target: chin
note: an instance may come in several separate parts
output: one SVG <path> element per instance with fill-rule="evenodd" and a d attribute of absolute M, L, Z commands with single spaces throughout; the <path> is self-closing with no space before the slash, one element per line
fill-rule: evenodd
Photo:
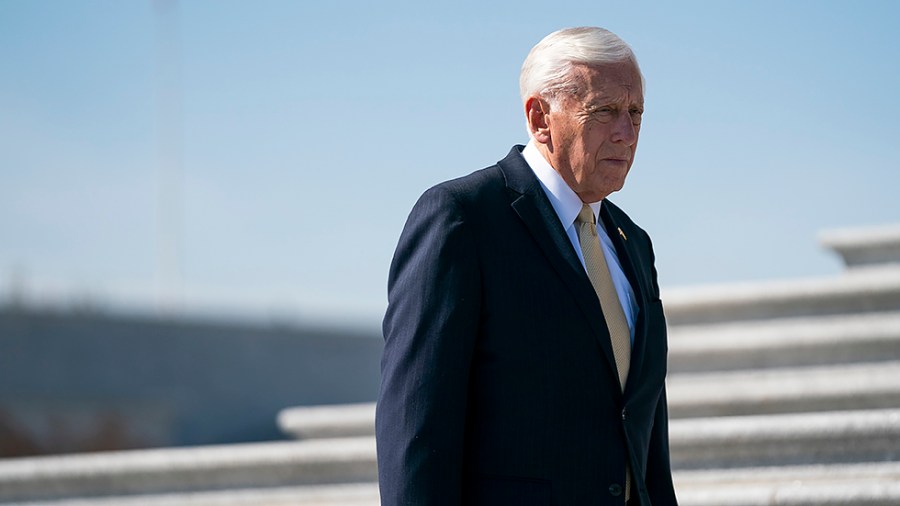
<path fill-rule="evenodd" d="M 612 180 L 606 181 L 605 188 L 610 193 L 615 192 L 620 190 L 624 187 L 625 183 L 625 176 Z"/>

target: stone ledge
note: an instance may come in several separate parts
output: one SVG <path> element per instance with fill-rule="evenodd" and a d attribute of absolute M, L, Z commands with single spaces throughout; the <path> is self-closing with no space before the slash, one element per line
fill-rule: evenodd
<path fill-rule="evenodd" d="M 823 411 L 884 409 L 900 406 L 900 361 L 893 362 L 852 364 L 799 368 L 672 374 L 668 381 L 669 411 L 671 418 L 751 415 Z M 286 434 L 300 439 L 369 436 L 374 435 L 375 403 L 361 404 L 288 408 L 279 414 L 279 426 Z"/>
<path fill-rule="evenodd" d="M 137 452 L 11 460 L 0 463 L 0 489 L 5 494 L 0 500 L 20 500 L 30 506 L 101 506 L 119 504 L 126 506 L 173 506 L 177 504 L 200 506 L 297 504 L 327 506 L 358 506 L 378 504 L 373 438 L 355 438 L 347 440 L 319 440 L 317 445 L 312 442 L 276 444 L 280 449 L 259 448 L 268 458 L 243 459 L 235 466 L 235 452 L 217 452 L 210 448 Z M 842 465 L 698 470 L 689 470 L 723 460 L 747 464 L 748 449 L 753 461 L 760 461 L 761 451 L 780 464 L 788 455 L 799 454 L 816 461 L 834 460 L 836 449 L 862 446 L 867 453 L 851 452 L 855 456 L 883 458 L 897 458 L 900 410 L 757 417 L 729 417 L 671 422 L 672 449 L 678 487 L 684 505 L 738 505 L 741 497 L 755 501 L 766 492 L 783 497 L 785 504 L 814 504 L 806 502 L 830 497 L 859 502 L 824 502 L 820 504 L 875 504 L 886 497 L 892 500 L 894 491 L 872 486 L 872 483 L 895 482 L 900 475 L 900 462 L 891 462 Z M 305 458 L 271 458 L 291 446 L 287 453 L 295 454 L 302 447 L 315 448 L 302 457 L 315 459 L 324 469 L 337 453 L 343 459 L 356 459 L 359 466 L 368 468 L 363 479 L 338 485 L 321 485 L 323 469 L 291 486 L 260 478 L 270 474 L 282 475 L 302 472 L 295 467 Z M 194 475 L 189 487 L 184 487 L 185 475 L 198 466 L 185 466 L 186 461 L 202 462 L 207 472 L 219 472 L 221 478 L 199 482 Z M 267 459 L 270 465 L 259 466 L 241 482 L 228 472 Z M 831 489 L 838 482 L 848 495 L 815 495 L 816 490 Z M 145 481 L 141 487 L 129 486 L 128 482 Z M 11 484 L 20 486 L 11 497 Z M 335 476 L 325 476 L 325 481 L 337 481 Z M 159 475 L 161 464 L 168 472 Z M 67 499 L 50 502 L 55 496 Z M 684 459 L 687 451 L 692 459 Z"/>
<path fill-rule="evenodd" d="M 768 321 L 672 326 L 669 331 L 669 375 L 681 372 L 814 365 L 849 362 L 900 360 L 900 311 L 849 315 L 805 317 Z"/>
<path fill-rule="evenodd" d="M 900 409 L 879 410 L 706 418 L 674 420 L 670 421 L 670 445 L 673 467 L 681 469 L 723 468 L 755 466 L 888 461 L 900 460 Z"/>
<path fill-rule="evenodd" d="M 675 471 L 674 478 L 680 504 L 686 506 L 768 506 L 774 504 L 797 506 L 823 505 L 870 506 L 900 503 L 900 492 L 884 485 L 900 483 L 900 462 L 837 465 L 786 466 L 721 470 Z M 374 481 L 369 483 L 227 490 L 209 492 L 160 494 L 147 496 L 126 496 L 15 503 L 10 505 L 27 506 L 288 506 L 377 506 L 379 502 L 377 485 Z"/>
<path fill-rule="evenodd" d="M 837 277 L 786 281 L 714 285 L 664 290 L 662 295 L 668 322 L 672 326 L 797 317 L 894 311 L 900 306 L 900 267 L 871 270 L 852 271 Z"/>
<path fill-rule="evenodd" d="M 56 498 L 182 492 L 249 487 L 266 487 L 372 481 L 377 477 L 374 439 L 370 437 L 329 440 L 226 445 L 204 447 L 159 449 L 0 460 L 0 502 L 20 500 L 44 500 Z"/>
<path fill-rule="evenodd" d="M 286 434 L 297 439 L 306 439 L 374 435 L 375 403 L 362 403 L 357 404 L 329 405 L 305 407 L 293 407 L 282 410 L 278 415 L 277 420 L 279 428 Z"/>
<path fill-rule="evenodd" d="M 888 481 L 900 482 L 900 461 L 888 462 L 840 464 L 822 464 L 790 466 L 747 467 L 741 468 L 721 469 L 683 470 L 673 472 L 676 483 L 679 487 L 701 487 L 709 485 L 724 485 L 771 484 L 801 482 L 807 483 L 820 482 L 830 482 L 837 479 L 858 480 L 876 479 L 883 482 Z"/>
<path fill-rule="evenodd" d="M 900 362 L 799 368 L 671 375 L 668 381 L 669 414 L 671 418 L 748 415 L 821 411 L 887 409 L 900 406 Z"/>
<path fill-rule="evenodd" d="M 822 245 L 833 250 L 840 255 L 848 268 L 853 268 L 894 263 L 900 263 L 900 225 L 895 224 L 876 227 L 857 228 L 832 230 L 821 233 L 819 238 Z"/>
<path fill-rule="evenodd" d="M 817 483 L 809 485 L 801 483 L 783 483 L 768 485 L 710 487 L 705 489 L 676 489 L 680 506 L 892 506 L 900 504 L 900 483 L 887 483 L 874 480 L 837 480 L 830 483 Z"/>
<path fill-rule="evenodd" d="M 883 488 L 885 484 L 900 483 L 900 462 L 883 462 L 858 464 L 795 466 L 778 466 L 759 468 L 743 468 L 718 470 L 676 471 L 674 477 L 680 505 L 685 506 L 765 506 L 774 505 L 808 506 L 819 505 L 867 506 L 900 504 L 900 490 Z"/>
<path fill-rule="evenodd" d="M 373 482 L 332 485 L 313 485 L 293 487 L 256 488 L 180 493 L 166 493 L 136 496 L 121 496 L 97 498 L 74 498 L 50 501 L 22 502 L 12 503 L 7 506 L 378 506 L 380 501 L 377 483 Z"/>

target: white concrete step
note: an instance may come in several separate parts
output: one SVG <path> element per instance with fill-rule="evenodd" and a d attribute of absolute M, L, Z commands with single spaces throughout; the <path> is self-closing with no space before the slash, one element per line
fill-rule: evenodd
<path fill-rule="evenodd" d="M 722 470 L 676 471 L 674 477 L 680 505 L 685 506 L 760 506 L 779 505 L 802 506 L 879 506 L 900 504 L 900 462 L 799 466 L 781 466 L 762 468 L 742 468 Z M 377 484 L 373 482 L 330 485 L 312 485 L 293 487 L 254 488 L 186 493 L 167 493 L 152 495 L 76 498 L 49 501 L 17 502 L 8 504 L 24 506 L 321 506 L 377 506 L 379 502 Z"/>
<path fill-rule="evenodd" d="M 856 464 L 795 466 L 779 466 L 763 468 L 742 468 L 722 470 L 676 471 L 674 477 L 680 505 L 685 506 L 761 506 L 780 505 L 803 506 L 881 506 L 900 504 L 900 462 Z"/>
<path fill-rule="evenodd" d="M 284 409 L 277 415 L 277 423 L 282 432 L 294 438 L 299 439 L 331 438 L 374 435 L 375 411 L 375 403 L 328 405 L 295 407 Z"/>
<path fill-rule="evenodd" d="M 236 499 L 238 504 L 303 504 L 296 494 L 321 494 L 321 505 L 364 504 L 371 498 L 365 487 L 319 487 L 325 484 L 375 483 L 376 473 L 374 437 L 363 437 L 293 442 L 124 452 L 0 460 L 0 502 L 19 501 L 48 502 L 54 499 L 109 498 L 108 504 L 127 504 L 120 498 L 131 495 L 134 501 L 158 501 L 145 504 L 175 504 L 187 497 L 197 504 L 225 504 Z M 900 409 L 803 414 L 699 418 L 670 421 L 670 434 L 673 465 L 679 472 L 689 498 L 692 493 L 700 505 L 736 495 L 736 490 L 772 491 L 773 485 L 787 490 L 787 485 L 767 482 L 761 474 L 753 484 L 747 474 L 740 485 L 726 487 L 745 471 L 721 471 L 702 471 L 720 474 L 714 479 L 690 471 L 717 468 L 742 468 L 775 465 L 878 462 L 895 466 L 900 458 Z M 893 498 L 893 489 L 878 490 L 861 486 L 853 493 L 884 493 Z M 254 502 L 260 493 L 268 502 Z M 853 478 L 853 483 L 869 482 L 862 478 Z"/>
<path fill-rule="evenodd" d="M 875 269 L 861 269 L 847 272 L 833 278 L 817 278 L 813 279 L 703 286 L 665 290 L 662 295 L 668 322 L 672 326 L 760 320 L 808 316 L 820 316 L 842 314 L 856 314 L 883 311 L 897 311 L 900 307 L 900 266 Z"/>
<path fill-rule="evenodd" d="M 876 462 L 841 464 L 819 464 L 788 466 L 749 467 L 722 469 L 685 470 L 675 471 L 673 475 L 679 489 L 700 488 L 712 485 L 717 486 L 742 486 L 788 484 L 794 483 L 817 484 L 840 480 L 894 482 L 900 483 L 900 462 Z"/>
<path fill-rule="evenodd" d="M 863 410 L 900 408 L 900 361 L 848 364 L 816 367 L 674 374 L 668 380 L 669 413 L 672 419 L 702 417 L 849 410 Z M 288 408 L 279 413 L 278 424 L 284 433 L 298 439 L 335 438 L 374 435 L 375 404 L 371 403 L 358 404 Z"/>
<path fill-rule="evenodd" d="M 671 375 L 668 381 L 669 418 L 679 418 L 850 410 L 863 410 L 900 408 L 900 361 L 783 369 L 744 370 L 738 371 Z"/>
<path fill-rule="evenodd" d="M 859 480 L 853 481 L 837 480 L 832 483 L 826 483 L 809 486 L 794 484 L 766 485 L 731 487 L 712 487 L 705 489 L 678 491 L 679 505 L 684 506 L 895 506 L 900 505 L 900 483 L 888 483 L 871 480 Z"/>
<path fill-rule="evenodd" d="M 370 437 L 329 439 L 184 448 L 173 448 L 11 459 L 0 460 L 0 502 L 23 500 L 48 500 L 57 498 L 169 493 L 226 489 L 365 482 L 375 481 L 377 477 L 374 438 Z"/>
<path fill-rule="evenodd" d="M 900 311 L 808 317 L 705 325 L 689 325 L 671 326 L 669 330 L 669 376 L 682 372 L 798 366 L 874 361 L 900 360 Z"/>
<path fill-rule="evenodd" d="M 380 502 L 377 483 L 372 482 L 329 485 L 311 485 L 290 487 L 254 488 L 178 493 L 165 493 L 145 495 L 102 497 L 68 498 L 59 500 L 18 502 L 9 503 L 9 506 L 378 506 Z"/>
<path fill-rule="evenodd" d="M 680 469 L 701 469 L 822 463 L 883 462 L 900 461 L 900 409 L 749 416 L 719 417 L 674 420 L 670 421 L 670 449 L 673 467 Z"/>
<path fill-rule="evenodd" d="M 820 243 L 826 247 L 833 250 L 842 257 L 845 265 L 851 269 L 889 264 L 900 264 L 900 224 L 892 224 L 874 227 L 859 227 L 826 231 L 820 234 Z"/>

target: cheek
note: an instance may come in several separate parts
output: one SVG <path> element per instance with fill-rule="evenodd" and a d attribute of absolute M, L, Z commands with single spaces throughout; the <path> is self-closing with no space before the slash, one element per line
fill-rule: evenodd
<path fill-rule="evenodd" d="M 586 128 L 583 132 L 581 138 L 585 151 L 595 155 L 603 145 L 608 135 L 608 129 L 604 128 L 604 125 L 593 124 L 590 128 Z"/>

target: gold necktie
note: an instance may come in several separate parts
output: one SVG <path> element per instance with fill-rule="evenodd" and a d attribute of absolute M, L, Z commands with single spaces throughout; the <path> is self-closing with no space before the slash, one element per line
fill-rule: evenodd
<path fill-rule="evenodd" d="M 621 389 L 624 391 L 630 364 L 631 346 L 630 331 L 599 240 L 594 214 L 591 208 L 585 203 L 577 218 L 579 240 L 582 250 L 588 276 L 599 299 L 604 318 L 608 327 Z M 631 470 L 626 458 L 625 502 L 629 501 L 631 494 Z"/>
<path fill-rule="evenodd" d="M 631 347 L 630 330 L 616 290 L 598 237 L 594 214 L 591 208 L 586 203 L 577 217 L 579 240 L 582 250 L 588 276 L 600 301 L 603 315 L 608 327 L 613 351 L 621 388 L 624 392 L 630 364 Z"/>

